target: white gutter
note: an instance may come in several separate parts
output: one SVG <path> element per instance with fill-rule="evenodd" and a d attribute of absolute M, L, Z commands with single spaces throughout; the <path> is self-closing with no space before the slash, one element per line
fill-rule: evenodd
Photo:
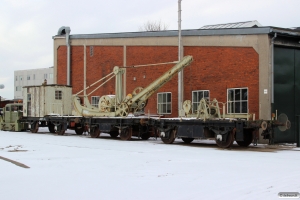
<path fill-rule="evenodd" d="M 71 73 L 70 70 L 70 64 L 71 66 L 70 61 L 71 63 L 70 55 L 71 57 L 70 52 L 71 51 L 70 47 L 71 49 L 70 45 L 69 36 L 71 31 L 70 27 L 65 27 L 66 37 L 67 53 L 67 85 L 71 85 L 70 74 Z"/>

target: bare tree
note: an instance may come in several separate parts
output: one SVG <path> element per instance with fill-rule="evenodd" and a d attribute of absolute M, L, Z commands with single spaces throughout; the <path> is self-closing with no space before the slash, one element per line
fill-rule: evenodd
<path fill-rule="evenodd" d="M 165 24 L 161 22 L 161 20 L 157 21 L 148 21 L 141 26 L 139 27 L 139 31 L 159 31 L 166 30 L 168 29 L 168 25 Z"/>

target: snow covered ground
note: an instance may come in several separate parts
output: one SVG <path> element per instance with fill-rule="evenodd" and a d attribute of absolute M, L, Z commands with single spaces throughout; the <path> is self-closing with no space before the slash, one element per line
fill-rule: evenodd
<path fill-rule="evenodd" d="M 41 129 L 36 135 L 28 132 L 0 132 L 0 199 L 8 200 L 21 199 L 32 200 L 39 199 L 97 199 L 106 200 L 112 199 L 149 200 L 170 199 L 174 200 L 223 199 L 278 199 L 278 192 L 300 192 L 300 149 L 291 145 L 277 146 L 258 145 L 257 147 L 242 148 L 235 145 L 230 149 L 219 149 L 213 141 L 196 141 L 191 144 L 187 145 L 178 139 L 171 145 L 163 144 L 161 140 L 152 138 L 146 141 L 135 139 L 128 141 L 110 138 L 106 133 L 97 139 L 86 136 L 76 136 L 70 130 L 66 136 L 59 136 L 48 133 L 46 129 Z"/>

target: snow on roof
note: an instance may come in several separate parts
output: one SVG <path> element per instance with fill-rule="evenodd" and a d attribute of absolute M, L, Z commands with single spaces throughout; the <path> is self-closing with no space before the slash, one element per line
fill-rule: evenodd
<path fill-rule="evenodd" d="M 249 27 L 247 28 L 252 27 L 261 27 L 262 25 L 256 20 L 252 21 L 241 22 L 231 23 L 224 24 L 210 25 L 206 25 L 200 28 L 201 29 L 213 29 L 230 28 L 242 28 Z"/>

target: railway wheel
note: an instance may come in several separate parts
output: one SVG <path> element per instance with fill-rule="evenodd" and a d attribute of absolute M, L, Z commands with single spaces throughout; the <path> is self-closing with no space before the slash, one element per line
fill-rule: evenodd
<path fill-rule="evenodd" d="M 185 142 L 183 143 L 187 143 L 187 144 L 192 142 L 194 139 L 195 138 L 180 138 Z"/>
<path fill-rule="evenodd" d="M 57 126 L 56 134 L 60 135 L 64 135 L 65 131 L 64 126 L 65 125 L 61 124 Z"/>
<path fill-rule="evenodd" d="M 229 132 L 225 134 L 221 136 L 223 137 L 222 138 L 221 140 L 216 138 L 215 139 L 217 145 L 222 148 L 228 148 L 233 144 L 234 140 L 234 130 L 230 131 L 227 131 Z"/>
<path fill-rule="evenodd" d="M 84 126 L 83 128 L 82 124 L 78 123 L 75 123 L 75 125 L 74 129 L 76 134 L 78 135 L 82 135 L 84 131 Z"/>
<path fill-rule="evenodd" d="M 90 136 L 93 138 L 98 138 L 100 135 L 100 130 L 98 126 L 93 128 L 92 128 L 90 132 Z"/>
<path fill-rule="evenodd" d="M 50 133 L 56 133 L 55 125 L 51 122 L 48 122 L 48 129 Z"/>
<path fill-rule="evenodd" d="M 126 128 L 122 130 L 120 136 L 121 140 L 130 140 L 132 136 L 132 128 L 130 127 L 131 128 Z"/>
<path fill-rule="evenodd" d="M 117 138 L 119 134 L 118 131 L 112 131 L 111 130 L 110 135 L 112 138 Z"/>
<path fill-rule="evenodd" d="M 160 139 L 164 142 L 162 143 L 168 144 L 172 144 L 175 140 L 177 132 L 177 131 L 178 130 L 174 129 L 170 131 L 172 133 L 169 134 L 169 138 L 160 137 L 162 138 Z"/>
<path fill-rule="evenodd" d="M 238 145 L 243 147 L 247 147 L 252 143 L 254 138 L 253 135 L 255 134 L 255 130 L 251 129 L 245 129 L 242 131 L 244 131 L 243 135 L 244 137 L 244 141 L 236 141 Z"/>
<path fill-rule="evenodd" d="M 37 133 L 39 128 L 39 123 L 40 122 L 36 121 L 31 124 L 31 128 L 30 129 L 31 133 Z"/>

